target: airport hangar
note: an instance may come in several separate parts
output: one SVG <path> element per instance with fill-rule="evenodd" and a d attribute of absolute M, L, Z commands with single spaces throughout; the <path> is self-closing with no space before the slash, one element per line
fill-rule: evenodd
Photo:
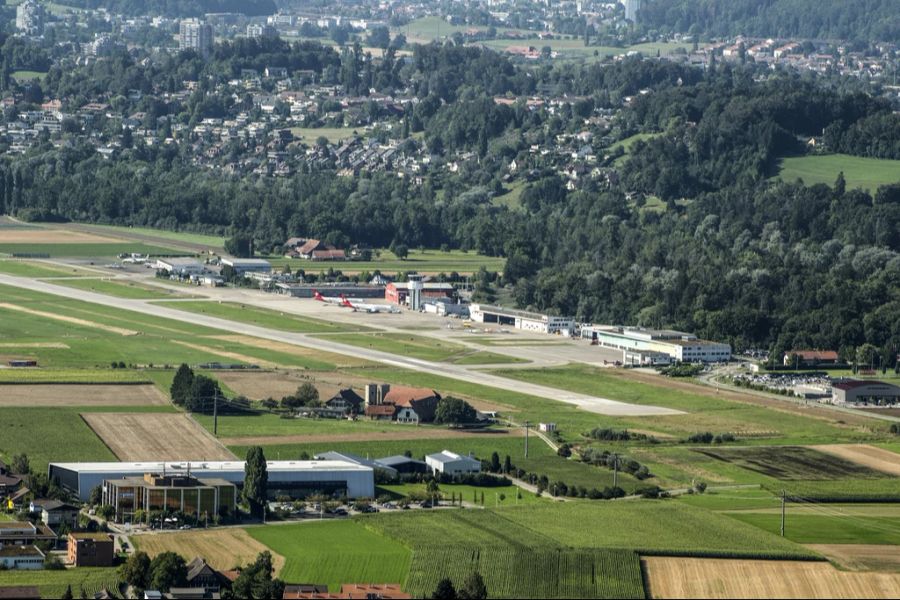
<path fill-rule="evenodd" d="M 57 479 L 62 486 L 76 493 L 81 501 L 87 501 L 93 488 L 102 485 L 104 481 L 133 477 L 143 477 L 146 473 L 167 474 L 184 474 L 199 478 L 219 478 L 242 488 L 245 474 L 245 461 L 168 461 L 164 462 L 101 462 L 79 463 L 49 463 L 49 476 L 51 480 Z M 374 471 L 371 467 L 340 460 L 315 460 L 311 461 L 267 461 L 268 481 L 268 492 L 271 497 L 279 495 L 301 496 L 312 492 L 335 493 L 345 492 L 349 498 L 370 498 L 375 496 Z"/>

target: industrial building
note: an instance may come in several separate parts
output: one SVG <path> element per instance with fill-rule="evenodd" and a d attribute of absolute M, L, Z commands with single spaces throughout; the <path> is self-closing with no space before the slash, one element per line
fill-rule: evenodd
<path fill-rule="evenodd" d="M 237 489 L 235 484 L 220 478 L 199 478 L 188 475 L 162 475 L 155 473 L 146 473 L 141 477 L 129 477 L 105 480 L 102 485 L 102 503 L 115 508 L 115 522 L 128 522 L 133 520 L 135 511 L 140 510 L 149 515 L 151 511 L 166 511 L 179 512 L 189 515 L 200 516 L 233 515 L 237 504 Z"/>
<path fill-rule="evenodd" d="M 58 480 L 60 485 L 76 493 L 79 499 L 87 501 L 93 488 L 102 485 L 104 481 L 134 477 L 142 477 L 147 473 L 176 474 L 190 474 L 199 479 L 210 478 L 222 479 L 239 487 L 243 486 L 245 461 L 199 461 L 194 462 L 122 462 L 66 463 L 50 463 L 49 468 L 49 478 Z M 269 496 L 282 494 L 300 496 L 313 492 L 344 494 L 352 498 L 374 496 L 374 471 L 368 467 L 343 461 L 267 461 Z"/>
<path fill-rule="evenodd" d="M 235 275 L 243 275 L 250 272 L 261 273 L 268 273 L 272 272 L 272 266 L 270 262 L 264 259 L 240 258 L 229 258 L 221 258 L 221 265 L 229 267 L 234 271 Z"/>
<path fill-rule="evenodd" d="M 575 319 L 571 317 L 549 315 L 488 305 L 476 304 L 471 304 L 469 308 L 470 317 L 472 321 L 483 323 L 490 323 L 509 326 L 526 331 L 550 334 L 560 334 L 568 335 L 575 330 Z"/>
<path fill-rule="evenodd" d="M 157 259 L 156 264 L 156 269 L 165 271 L 171 275 L 175 275 L 181 277 L 185 277 L 193 275 L 201 275 L 205 270 L 205 266 L 197 260 L 190 258 L 166 258 L 164 259 Z"/>
<path fill-rule="evenodd" d="M 444 449 L 442 452 L 425 456 L 425 462 L 434 474 L 440 473 L 451 476 L 480 473 L 481 469 L 481 462 L 473 457 L 461 455 Z"/>
<path fill-rule="evenodd" d="M 581 328 L 581 337 L 589 340 L 598 345 L 623 351 L 623 361 L 627 364 L 639 364 L 646 365 L 663 364 L 664 358 L 660 355 L 667 355 L 673 362 L 702 363 L 727 362 L 731 357 L 731 346 L 727 344 L 703 340 L 693 334 L 671 330 L 664 330 L 611 326 L 586 326 Z"/>
<path fill-rule="evenodd" d="M 834 403 L 857 406 L 880 407 L 894 407 L 900 405 L 900 386 L 879 381 L 865 380 L 839 380 L 832 383 L 832 399 Z"/>

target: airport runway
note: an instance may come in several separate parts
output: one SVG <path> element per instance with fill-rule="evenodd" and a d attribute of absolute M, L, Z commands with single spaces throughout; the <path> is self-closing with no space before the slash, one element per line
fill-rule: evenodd
<path fill-rule="evenodd" d="M 575 405 L 587 411 L 610 416 L 652 416 L 685 414 L 681 411 L 660 407 L 631 404 L 567 391 L 545 386 L 514 380 L 483 372 L 473 367 L 426 361 L 344 344 L 327 339 L 311 337 L 305 334 L 281 331 L 200 314 L 184 312 L 145 300 L 122 299 L 27 278 L 0 274 L 1 284 L 64 297 L 178 321 L 202 325 L 235 333 L 362 358 L 370 361 L 420 372 L 424 372 L 513 392 L 522 393 Z"/>

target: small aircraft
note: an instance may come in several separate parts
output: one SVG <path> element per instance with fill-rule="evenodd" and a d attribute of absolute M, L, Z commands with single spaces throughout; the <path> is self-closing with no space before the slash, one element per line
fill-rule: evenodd
<path fill-rule="evenodd" d="M 345 306 L 343 296 L 339 298 L 333 297 L 328 297 L 324 296 L 316 290 L 314 290 L 314 299 L 318 301 L 339 306 Z"/>
<path fill-rule="evenodd" d="M 396 314 L 401 312 L 399 308 L 390 305 L 376 304 L 370 304 L 358 302 L 352 302 L 342 295 L 341 294 L 342 305 L 352 309 L 355 311 L 361 311 L 369 313 L 389 313 Z"/>

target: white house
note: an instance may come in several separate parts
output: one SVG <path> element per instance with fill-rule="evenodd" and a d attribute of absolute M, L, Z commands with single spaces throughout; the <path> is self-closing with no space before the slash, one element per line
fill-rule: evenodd
<path fill-rule="evenodd" d="M 45 555 L 39 549 L 32 545 L 4 545 L 0 547 L 0 564 L 7 569 L 28 569 L 32 570 L 44 568 Z"/>
<path fill-rule="evenodd" d="M 428 467 L 435 473 L 441 473 L 453 476 L 456 475 L 478 473 L 481 471 L 481 462 L 473 457 L 460 455 L 444 449 L 442 452 L 425 456 L 425 461 Z"/>

